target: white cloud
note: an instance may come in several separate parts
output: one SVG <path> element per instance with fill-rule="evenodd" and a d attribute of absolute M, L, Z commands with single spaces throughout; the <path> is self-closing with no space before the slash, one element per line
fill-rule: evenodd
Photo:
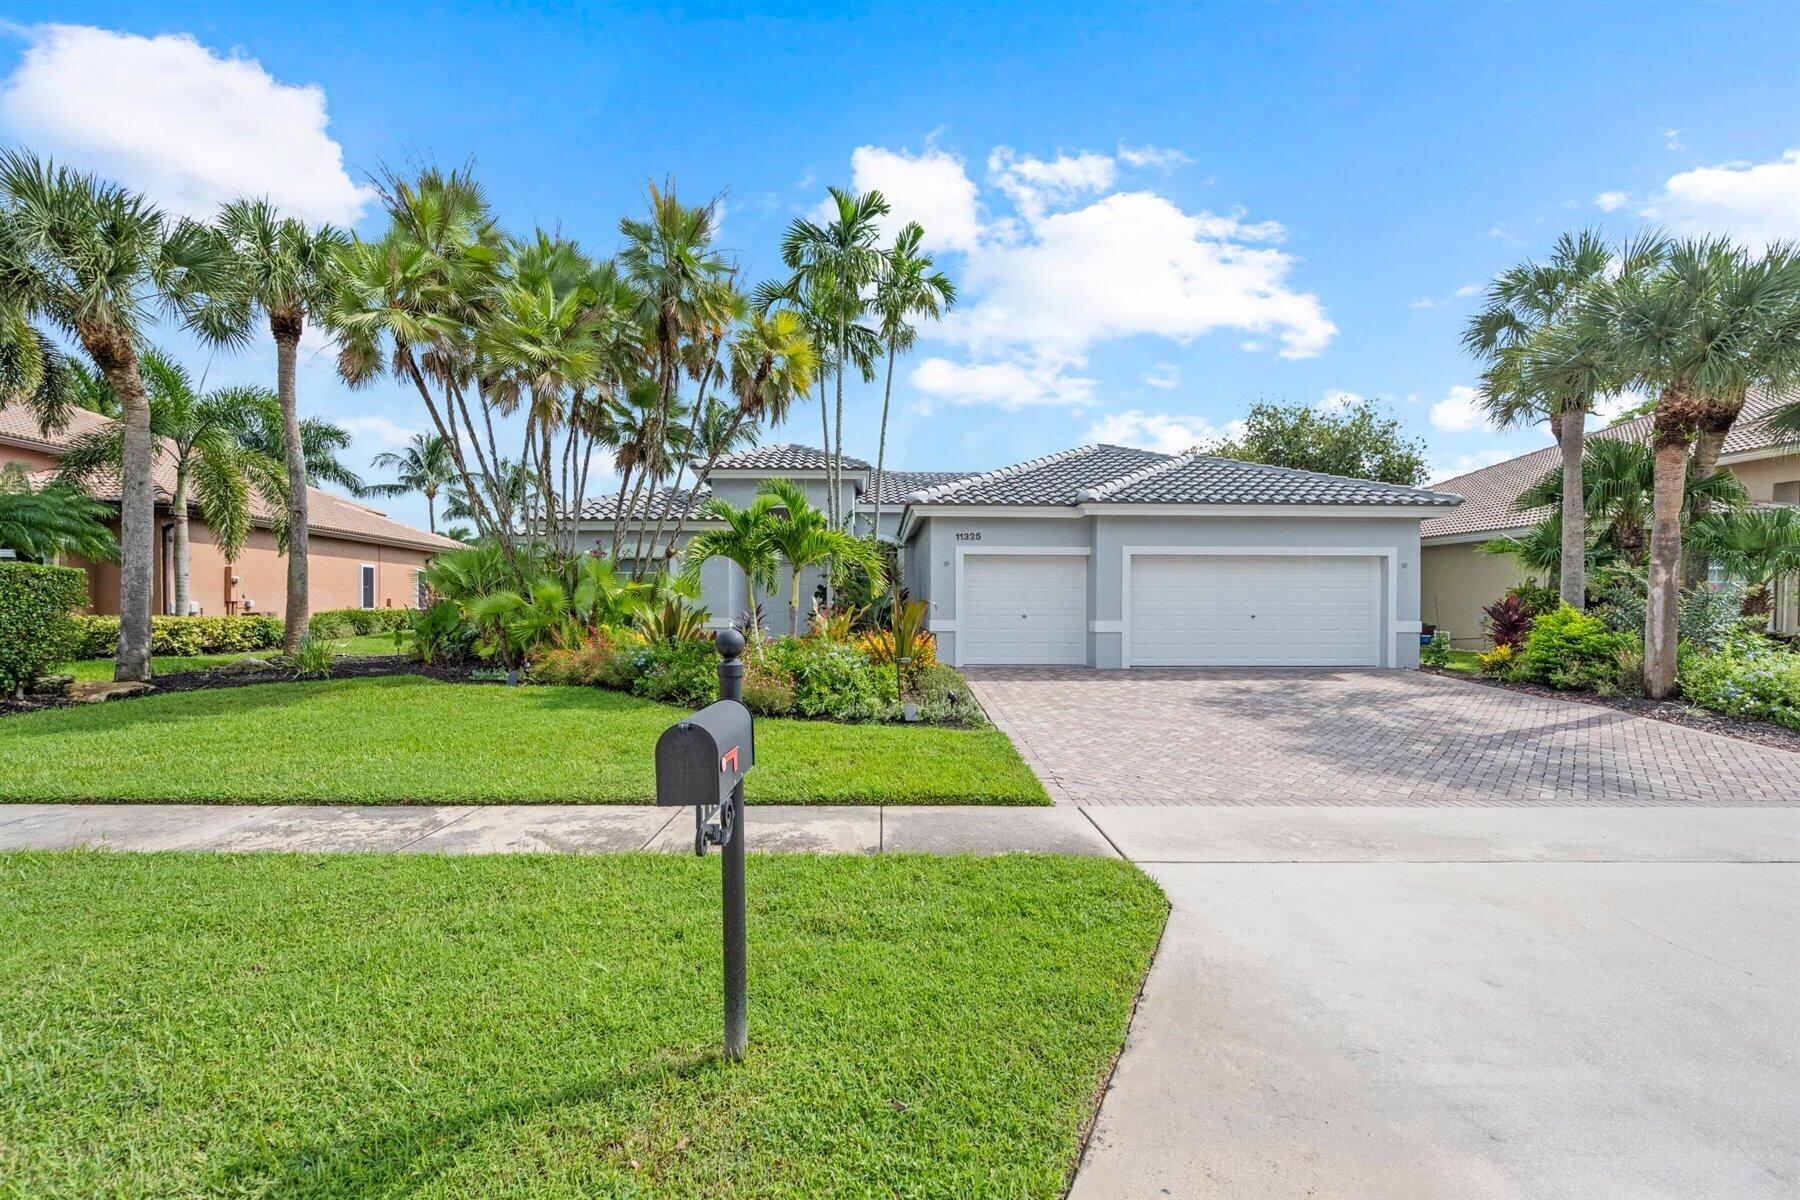
<path fill-rule="evenodd" d="M 1428 464 L 1428 477 L 1435 482 L 1451 479 L 1518 456 L 1519 450 L 1497 447 L 1488 447 L 1469 454 L 1465 454 L 1450 460 Z"/>
<path fill-rule="evenodd" d="M 1245 428 L 1241 421 L 1234 421 L 1221 428 L 1215 427 L 1203 418 L 1153 413 L 1134 409 L 1098 418 L 1090 428 L 1087 437 L 1089 441 L 1138 447 L 1169 454 L 1178 454 L 1194 448 L 1205 449 L 1219 442 L 1241 436 Z"/>
<path fill-rule="evenodd" d="M 1680 234 L 1726 234 L 1748 243 L 1763 244 L 1786 238 L 1800 237 L 1800 148 L 1794 148 L 1765 163 L 1738 162 L 1699 168 L 1672 176 L 1640 211 L 1642 216 L 1663 223 Z"/>
<path fill-rule="evenodd" d="M 1626 192 L 1618 191 L 1606 191 L 1598 194 L 1594 199 L 1594 205 L 1604 212 L 1614 212 L 1626 204 L 1629 198 Z"/>
<path fill-rule="evenodd" d="M 852 174 L 855 191 L 880 190 L 893 208 L 885 224 L 888 236 L 908 222 L 918 222 L 924 230 L 924 248 L 968 251 L 974 248 L 981 232 L 976 185 L 968 176 L 960 159 L 929 144 L 919 155 L 873 146 L 860 146 L 852 153 Z"/>
<path fill-rule="evenodd" d="M 365 415 L 337 419 L 333 422 L 347 430 L 361 442 L 365 441 L 377 445 L 383 450 L 396 449 L 407 445 L 414 436 L 423 432 L 420 428 L 405 426 L 380 415 Z"/>
<path fill-rule="evenodd" d="M 1681 130 L 1670 128 L 1662 131 L 1666 149 L 1673 151 L 1685 150 L 1686 146 L 1680 139 Z"/>
<path fill-rule="evenodd" d="M 1130 147 L 1121 142 L 1118 147 L 1118 159 L 1133 168 L 1155 167 L 1166 171 L 1180 165 L 1190 164 L 1193 160 L 1186 154 L 1178 150 L 1157 147 L 1149 144 L 1139 147 Z"/>
<path fill-rule="evenodd" d="M 925 412 L 935 400 L 957 405 L 993 404 L 1006 409 L 1049 405 L 1081 408 L 1091 402 L 1096 380 L 1069 373 L 1069 363 L 1057 361 L 1010 361 L 958 363 L 939 357 L 925 359 L 910 375 L 911 385 L 927 397 Z"/>
<path fill-rule="evenodd" d="M 1445 398 L 1433 404 L 1429 411 L 1430 422 L 1434 428 L 1448 432 L 1466 432 L 1487 426 L 1487 417 L 1480 405 L 1481 397 L 1478 389 L 1464 385 L 1457 385 L 1450 388 Z"/>
<path fill-rule="evenodd" d="M 1433 309 L 1439 306 L 1437 301 L 1430 297 L 1424 297 L 1410 303 L 1409 307 L 1416 309 Z"/>
<path fill-rule="evenodd" d="M 1052 161 L 1018 154 L 1003 145 L 991 151 L 987 161 L 990 178 L 999 189 L 1011 199 L 1027 222 L 1035 222 L 1042 217 L 1046 208 L 1066 205 L 1087 194 L 1103 191 L 1111 187 L 1116 177 L 1116 164 L 1112 157 L 1088 151 L 1073 155 L 1061 153 Z"/>
<path fill-rule="evenodd" d="M 1179 387 L 1182 373 L 1177 365 L 1169 362 L 1157 362 L 1151 371 L 1145 374 L 1142 381 L 1146 386 L 1167 390 Z"/>
<path fill-rule="evenodd" d="M 1459 297 L 1470 297 L 1481 293 L 1484 289 L 1485 285 L 1481 283 L 1469 283 L 1456 288 L 1455 295 Z"/>
<path fill-rule="evenodd" d="M 244 195 L 267 197 L 287 212 L 310 221 L 352 224 L 376 196 L 370 187 L 356 185 L 345 171 L 342 148 L 328 135 L 325 94 L 318 86 L 279 83 L 254 58 L 217 56 L 187 33 L 145 37 L 83 26 L 43 25 L 22 30 L 31 43 L 0 91 L 0 124 L 9 140 L 23 142 L 66 163 L 102 174 L 137 189 L 173 212 L 207 217 L 222 203 Z"/>
<path fill-rule="evenodd" d="M 1323 414 L 1337 413 L 1365 402 L 1365 396 L 1346 390 L 1327 390 L 1314 409 Z"/>
<path fill-rule="evenodd" d="M 1628 391 L 1598 398 L 1588 421 L 1589 428 L 1603 427 L 1609 425 L 1627 410 L 1641 405 L 1648 398 L 1643 392 Z"/>

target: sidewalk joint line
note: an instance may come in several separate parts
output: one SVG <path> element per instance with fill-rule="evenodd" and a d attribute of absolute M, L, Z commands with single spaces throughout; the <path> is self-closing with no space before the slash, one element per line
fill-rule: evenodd
<path fill-rule="evenodd" d="M 1080 805 L 1076 807 L 1093 827 L 1121 859 L 1128 862 L 1137 862 L 1124 853 L 1122 849 L 1098 823 L 1094 818 L 1089 810 L 1090 806 Z"/>

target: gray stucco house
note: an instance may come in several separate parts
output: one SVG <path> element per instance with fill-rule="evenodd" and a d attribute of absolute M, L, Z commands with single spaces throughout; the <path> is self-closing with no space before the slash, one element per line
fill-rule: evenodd
<path fill-rule="evenodd" d="M 957 665 L 1412 667 L 1418 665 L 1420 522 L 1460 504 L 1456 495 L 1189 454 L 1174 456 L 1119 446 L 1089 445 L 985 473 L 891 472 L 884 479 L 880 534 L 900 547 L 902 586 L 929 603 L 942 657 Z M 710 481 L 711 495 L 746 504 L 764 479 L 781 476 L 802 484 L 817 504 L 826 496 L 825 455 L 806 446 L 762 447 L 724 458 Z M 703 572 L 704 597 L 718 624 L 733 620 L 747 607 L 747 588 L 735 566 L 714 561 Z M 869 464 L 845 459 L 842 503 L 865 532 L 875 513 Z M 613 499 L 592 504 L 582 526 L 604 546 L 613 527 Z M 759 596 L 773 626 L 785 632 L 787 599 Z M 802 576 L 803 612 L 818 579 Z"/>

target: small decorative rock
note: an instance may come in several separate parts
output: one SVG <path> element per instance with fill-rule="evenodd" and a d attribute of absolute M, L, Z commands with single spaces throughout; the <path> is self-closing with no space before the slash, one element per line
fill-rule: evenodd
<path fill-rule="evenodd" d="M 156 690 L 152 683 L 133 681 L 89 681 L 72 684 L 67 693 L 70 699 L 90 703 L 97 703 L 116 698 L 139 695 Z"/>
<path fill-rule="evenodd" d="M 29 689 L 29 693 L 34 696 L 54 697 L 68 695 L 70 687 L 75 683 L 75 676 L 67 674 L 42 675 Z"/>
<path fill-rule="evenodd" d="M 269 661 L 251 656 L 221 665 L 213 670 L 223 674 L 249 674 L 265 672 L 277 668 Z"/>

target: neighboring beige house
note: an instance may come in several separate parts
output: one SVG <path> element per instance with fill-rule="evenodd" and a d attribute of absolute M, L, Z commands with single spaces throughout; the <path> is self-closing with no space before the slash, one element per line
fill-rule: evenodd
<path fill-rule="evenodd" d="M 309 489 L 309 609 L 413 607 L 420 596 L 417 575 L 435 553 L 459 543 L 394 521 L 377 510 L 319 489 Z M 265 507 L 258 497 L 253 500 L 253 529 L 235 563 L 226 561 L 210 528 L 194 509 L 190 517 L 190 601 L 201 615 L 258 613 L 281 617 L 286 595 L 286 558 L 276 550 Z M 85 433 L 107 426 L 108 418 L 78 410 L 64 429 L 50 434 L 21 406 L 0 407 L 0 465 L 19 463 L 34 474 L 55 471 L 61 449 Z M 155 576 L 153 612 L 168 613 L 172 604 L 173 571 L 171 501 L 174 474 L 166 458 L 159 457 L 156 467 L 158 530 L 158 564 Z M 71 558 L 70 564 L 88 570 L 91 607 L 95 613 L 116 614 L 119 610 L 118 566 Z M 99 500 L 118 501 L 117 481 L 94 480 L 88 488 Z"/>
<path fill-rule="evenodd" d="M 1561 464 L 1554 445 L 1465 475 L 1432 484 L 1433 490 L 1461 495 L 1465 503 L 1449 514 L 1422 522 L 1421 607 L 1422 621 L 1443 630 L 1457 648 L 1485 648 L 1488 644 L 1481 611 L 1525 577 L 1511 556 L 1483 555 L 1479 545 L 1503 535 L 1520 533 L 1551 512 L 1547 507 L 1521 511 L 1515 507 L 1519 495 Z M 1765 427 L 1764 418 L 1783 401 L 1763 396 L 1750 401 L 1726 439 L 1720 461 L 1743 483 L 1753 503 L 1800 503 L 1800 445 L 1783 441 Z M 1775 596 L 1774 628 L 1780 632 L 1800 632 L 1800 578 L 1779 581 Z M 1618 437 L 1645 441 L 1652 425 L 1648 416 L 1590 433 L 1590 438 Z"/>

